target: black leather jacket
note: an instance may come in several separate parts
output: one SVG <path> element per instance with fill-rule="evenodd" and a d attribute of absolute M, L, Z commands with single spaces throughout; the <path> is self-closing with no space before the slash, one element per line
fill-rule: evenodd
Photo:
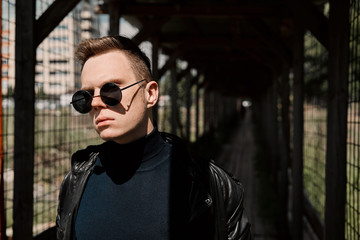
<path fill-rule="evenodd" d="M 223 170 L 211 162 L 199 161 L 194 161 L 190 156 L 185 147 L 183 142 L 176 136 L 165 133 L 160 133 L 164 140 L 172 145 L 170 205 L 170 238 L 173 239 L 237 239 L 246 240 L 251 239 L 250 225 L 244 213 L 243 201 L 244 193 L 242 185 L 235 179 Z M 56 219 L 57 233 L 57 239 L 75 239 L 74 228 L 77 212 L 82 194 L 88 178 L 92 171 L 94 163 L 99 156 L 99 148 L 96 146 L 89 146 L 85 150 L 81 150 L 75 153 L 72 157 L 72 170 L 66 176 L 60 188 L 58 214 Z"/>

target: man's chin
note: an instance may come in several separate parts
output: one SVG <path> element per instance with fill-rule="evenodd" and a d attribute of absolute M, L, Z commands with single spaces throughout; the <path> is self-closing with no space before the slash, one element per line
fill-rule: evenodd
<path fill-rule="evenodd" d="M 108 131 L 111 129 L 103 128 L 101 129 L 97 129 L 97 132 L 102 140 L 107 141 L 111 141 L 115 138 L 117 137 L 112 133 L 110 132 L 112 131 Z"/>
<path fill-rule="evenodd" d="M 98 131 L 98 133 L 101 139 L 105 141 L 112 141 L 120 143 L 127 143 L 126 138 L 125 136 L 117 135 L 112 132 L 108 131 L 109 129 L 101 131 Z"/>
<path fill-rule="evenodd" d="M 105 141 L 115 141 L 116 137 L 107 135 L 108 134 L 99 134 L 101 139 Z"/>

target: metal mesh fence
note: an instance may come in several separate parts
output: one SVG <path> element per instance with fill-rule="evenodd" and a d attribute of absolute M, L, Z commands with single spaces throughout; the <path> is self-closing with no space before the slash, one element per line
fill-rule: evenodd
<path fill-rule="evenodd" d="M 350 0 L 350 25 L 351 23 L 350 38 L 349 78 L 348 85 L 348 115 L 347 126 L 348 130 L 347 143 L 347 185 L 346 208 L 345 231 L 345 239 L 360 239 L 360 197 L 360 133 L 360 66 L 359 68 L 360 60 L 360 2 L 357 0 Z"/>
<path fill-rule="evenodd" d="M 191 142 L 195 142 L 197 139 L 195 138 L 202 136 L 204 133 L 204 104 L 203 100 L 204 96 L 204 89 L 202 88 L 198 90 L 197 84 L 193 84 L 190 89 L 190 135 L 188 140 Z M 160 89 L 158 105 L 158 119 L 157 121 L 159 131 L 171 132 L 171 94 L 171 86 L 170 71 L 160 80 Z M 185 130 L 186 126 L 186 117 L 187 113 L 186 102 L 186 93 L 184 89 L 187 89 L 182 85 L 186 84 L 184 80 L 177 85 L 179 95 L 177 101 L 178 106 L 176 116 L 177 114 L 177 134 L 185 139 L 187 138 Z M 198 110 L 196 103 L 198 100 Z"/>
<path fill-rule="evenodd" d="M 75 112 L 69 105 L 72 93 L 80 86 L 80 66 L 74 59 L 74 53 L 75 47 L 80 40 L 98 35 L 98 26 L 96 15 L 92 13 L 91 1 L 81 1 L 75 9 L 64 18 L 61 22 L 39 46 L 36 50 L 35 83 L 35 145 L 34 168 L 34 213 L 33 234 L 37 235 L 55 224 L 58 190 L 65 173 L 69 170 L 70 157 L 73 152 L 90 144 L 98 143 L 99 139 L 92 127 L 87 115 L 81 115 Z M 4 125 L 3 136 L 5 170 L 4 174 L 5 180 L 5 195 L 8 236 L 12 235 L 11 230 L 12 225 L 13 177 L 14 113 L 13 91 L 15 83 L 15 57 L 14 53 L 15 45 L 15 0 L 2 1 L 3 12 L 2 17 L 3 30 L 2 35 L 2 81 L 3 111 L 2 120 Z M 36 19 L 40 16 L 54 0 L 37 0 L 36 5 Z"/>
<path fill-rule="evenodd" d="M 3 0 L 1 3 L 1 24 L 2 28 L 1 35 L 1 86 L 2 108 L 2 112 L 1 119 L 3 128 L 1 130 L 2 142 L 0 142 L 2 149 L 2 153 L 4 177 L 4 194 L 6 218 L 7 225 L 9 228 L 12 224 L 13 187 L 14 173 L 13 169 L 14 145 L 14 101 L 13 97 L 15 82 L 15 0 Z"/>
<path fill-rule="evenodd" d="M 35 87 L 36 96 L 35 109 L 35 131 L 34 208 L 34 227 L 33 231 L 35 235 L 53 226 L 56 213 L 58 190 L 65 173 L 69 170 L 70 156 L 76 150 L 90 144 L 100 142 L 90 123 L 87 115 L 79 115 L 69 105 L 73 91 L 80 87 L 80 67 L 74 58 L 75 47 L 82 39 L 98 35 L 96 19 L 91 19 L 96 16 L 91 13 L 91 7 L 88 3 L 82 2 L 71 12 L 62 21 L 39 46 L 36 53 L 37 62 L 36 66 Z M 50 1 L 43 1 L 38 6 L 47 5 Z"/>
<path fill-rule="evenodd" d="M 160 131 L 170 132 L 171 130 L 171 121 L 170 123 L 171 115 L 171 98 L 169 94 L 170 84 L 170 74 L 166 73 L 165 77 L 162 78 L 159 83 L 160 89 L 158 105 L 158 127 Z"/>
<path fill-rule="evenodd" d="M 305 93 L 304 116 L 304 184 L 305 191 L 311 203 L 319 213 L 322 219 L 324 219 L 325 193 L 325 172 L 326 150 L 326 124 L 327 118 L 326 101 L 327 81 L 327 64 L 328 55 L 326 49 L 309 33 L 305 33 L 305 61 L 304 65 L 305 81 Z"/>

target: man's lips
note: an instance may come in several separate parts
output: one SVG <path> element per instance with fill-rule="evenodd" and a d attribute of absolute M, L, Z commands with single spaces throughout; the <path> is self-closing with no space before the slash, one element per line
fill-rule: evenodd
<path fill-rule="evenodd" d="M 98 117 L 95 122 L 95 123 L 97 126 L 104 125 L 109 121 L 114 120 L 114 119 L 106 117 Z"/>

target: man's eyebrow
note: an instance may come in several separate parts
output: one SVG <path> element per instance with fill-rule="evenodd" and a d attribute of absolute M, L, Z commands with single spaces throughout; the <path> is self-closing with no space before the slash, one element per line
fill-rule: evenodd
<path fill-rule="evenodd" d="M 117 78 L 113 78 L 115 79 L 112 79 L 109 81 L 106 82 L 111 82 L 121 84 L 125 82 L 125 80 L 123 79 Z"/>
<path fill-rule="evenodd" d="M 81 89 L 82 90 L 83 90 L 89 91 L 94 90 L 90 88 L 92 87 L 82 86 Z"/>

